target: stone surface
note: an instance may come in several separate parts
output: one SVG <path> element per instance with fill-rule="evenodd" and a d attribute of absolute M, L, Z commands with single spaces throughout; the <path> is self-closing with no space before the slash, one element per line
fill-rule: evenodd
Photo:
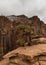
<path fill-rule="evenodd" d="M 3 58 L 9 58 L 9 65 L 46 65 L 46 44 L 39 44 L 37 45 L 24 47 L 21 47 L 15 50 L 14 50 L 3 56 Z"/>
<path fill-rule="evenodd" d="M 40 65 L 46 65 L 46 61 L 39 61 Z"/>
<path fill-rule="evenodd" d="M 22 55 L 23 55 L 23 54 L 31 57 L 32 58 L 35 56 L 37 56 L 41 54 L 44 54 L 42 55 L 46 54 L 46 44 L 39 44 L 37 45 L 29 46 L 17 48 L 17 49 L 12 51 L 9 53 L 5 55 L 4 54 L 4 58 L 5 58 L 15 55 L 17 53 L 18 55 L 18 53 Z"/>
<path fill-rule="evenodd" d="M 8 65 L 9 63 L 9 58 L 6 58 L 0 61 L 0 65 Z"/>
<path fill-rule="evenodd" d="M 39 60 L 42 61 L 46 61 L 46 56 L 39 56 Z"/>
<path fill-rule="evenodd" d="M 39 44 L 39 41 L 35 40 L 32 44 L 31 42 L 31 38 L 33 38 L 37 39 L 37 38 L 42 36 L 45 37 L 46 37 L 46 24 L 44 24 L 44 22 L 39 19 L 38 16 L 34 16 L 30 18 L 28 18 L 28 17 L 24 15 L 21 15 L 17 16 L 14 15 L 10 16 L 0 16 L 0 48 L 1 52 L 0 53 L 1 55 L 0 56 L 1 56 L 9 52 L 10 51 L 11 51 L 21 46 L 22 46 L 26 45 L 24 46 L 31 45 L 35 44 L 33 45 L 38 44 Z M 41 43 L 44 41 L 46 44 L 45 40 L 45 38 L 42 42 L 41 40 Z M 26 28 L 23 27 L 27 26 L 26 27 Z M 18 29 L 19 27 L 19 31 Z M 25 31 L 26 29 L 26 33 Z M 29 31 L 30 33 L 28 33 Z M 29 34 L 31 33 L 31 35 Z M 3 41 L 4 39 L 4 43 Z"/>

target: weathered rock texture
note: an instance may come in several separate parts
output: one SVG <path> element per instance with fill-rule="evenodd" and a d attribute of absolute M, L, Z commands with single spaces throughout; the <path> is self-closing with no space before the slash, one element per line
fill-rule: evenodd
<path fill-rule="evenodd" d="M 3 56 L 4 59 L 9 59 L 8 61 L 9 61 L 9 64 L 8 65 L 46 65 L 46 44 L 38 44 L 38 45 L 34 45 L 34 46 L 21 47 L 8 53 L 8 54 L 6 54 L 5 56 Z M 2 64 L 3 65 L 3 64 Z M 7 64 L 6 64 L 7 65 Z"/>
<path fill-rule="evenodd" d="M 39 38 L 38 41 L 36 41 L 38 37 L 40 38 L 41 37 L 45 38 L 46 36 L 46 24 L 44 24 L 44 22 L 40 20 L 37 16 L 32 16 L 34 17 L 29 18 L 23 15 L 17 16 L 11 15 L 13 16 L 4 17 L 6 16 L 0 16 L 0 57 L 12 50 L 14 50 L 14 49 L 19 47 L 22 46 L 26 46 L 35 44 L 39 44 Z M 36 39 L 35 41 L 33 40 Z"/>

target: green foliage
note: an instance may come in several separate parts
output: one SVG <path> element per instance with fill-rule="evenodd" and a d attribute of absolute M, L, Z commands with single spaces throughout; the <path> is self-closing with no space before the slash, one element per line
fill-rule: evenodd
<path fill-rule="evenodd" d="M 27 33 L 31 31 L 31 27 L 28 25 L 26 25 L 25 28 L 25 32 L 27 32 Z"/>
<path fill-rule="evenodd" d="M 19 31 L 20 30 L 24 30 L 26 34 L 33 35 L 34 33 L 35 32 L 31 31 L 31 26 L 28 24 L 22 25 L 20 24 L 16 26 L 16 30 Z"/>
<path fill-rule="evenodd" d="M 25 42 L 24 38 L 21 38 L 17 40 L 16 43 L 20 43 L 20 45 L 23 45 Z"/>
<path fill-rule="evenodd" d="M 33 33 L 35 32 L 31 31 L 31 35 L 35 34 Z"/>
<path fill-rule="evenodd" d="M 17 25 L 16 28 L 16 30 L 20 30 L 24 29 L 24 25 Z"/>

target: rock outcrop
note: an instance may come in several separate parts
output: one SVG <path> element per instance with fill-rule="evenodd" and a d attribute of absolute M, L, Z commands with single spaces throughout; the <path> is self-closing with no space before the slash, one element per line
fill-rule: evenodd
<path fill-rule="evenodd" d="M 1 52 L 0 53 L 0 57 L 9 52 L 10 51 L 11 51 L 21 46 L 35 45 L 35 42 L 37 45 L 37 42 L 38 42 L 39 45 L 39 40 L 36 42 L 37 38 L 44 37 L 42 38 L 46 37 L 46 24 L 44 24 L 44 22 L 39 19 L 38 16 L 34 16 L 30 18 L 29 18 L 24 15 L 17 16 L 11 15 L 13 16 L 6 16 L 8 17 L 2 16 L 0 16 L 0 48 Z M 35 41 L 33 40 L 36 39 Z"/>
<path fill-rule="evenodd" d="M 46 44 L 39 44 L 37 45 L 24 47 L 21 47 L 17 49 L 10 52 L 4 56 L 2 57 L 5 59 L 9 59 L 8 62 L 9 60 L 9 64 L 7 65 L 46 65 Z"/>

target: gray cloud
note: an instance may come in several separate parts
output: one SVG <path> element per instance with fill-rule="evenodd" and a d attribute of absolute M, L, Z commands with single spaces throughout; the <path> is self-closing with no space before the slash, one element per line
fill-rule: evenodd
<path fill-rule="evenodd" d="M 31 17 L 35 15 L 38 15 L 39 16 L 41 20 L 45 21 L 46 24 L 46 0 L 0 0 L 0 15 L 19 15 L 24 14 L 29 17 Z"/>
<path fill-rule="evenodd" d="M 25 4 L 25 5 L 24 9 L 25 8 L 24 12 L 25 10 L 25 15 L 29 16 L 30 17 L 34 15 L 38 15 L 39 16 L 41 20 L 45 21 L 46 24 L 46 0 L 27 0 Z"/>
<path fill-rule="evenodd" d="M 19 0 L 0 0 L 0 14 L 7 15 L 17 14 L 16 15 L 22 14 L 23 10 L 22 4 L 21 4 Z"/>

